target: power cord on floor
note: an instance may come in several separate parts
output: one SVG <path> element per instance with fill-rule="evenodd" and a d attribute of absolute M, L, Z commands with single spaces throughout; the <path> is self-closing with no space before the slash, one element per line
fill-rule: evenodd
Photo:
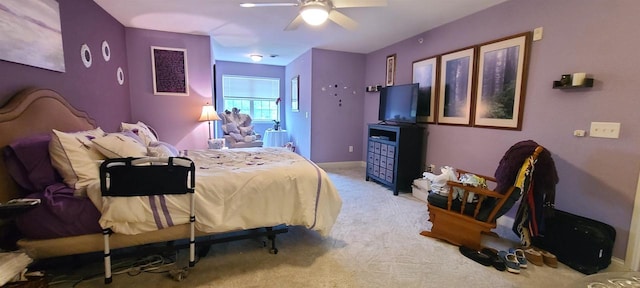
<path fill-rule="evenodd" d="M 174 281 L 183 281 L 188 275 L 188 268 L 177 268 L 176 265 L 178 256 L 176 252 L 172 259 L 162 255 L 154 255 L 133 260 L 129 259 L 116 262 L 112 265 L 112 275 L 126 274 L 130 276 L 136 276 L 144 272 L 151 273 L 167 273 Z M 104 277 L 104 272 L 79 278 L 67 278 L 67 275 L 63 275 L 55 277 L 48 283 L 51 286 L 67 283 L 73 283 L 71 287 L 74 287 L 82 282 L 102 277 Z"/>

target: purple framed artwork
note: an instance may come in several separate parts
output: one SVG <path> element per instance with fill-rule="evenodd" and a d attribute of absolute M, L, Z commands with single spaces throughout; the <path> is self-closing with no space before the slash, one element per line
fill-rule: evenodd
<path fill-rule="evenodd" d="M 153 85 L 153 91 L 154 95 L 189 96 L 188 80 L 187 57 L 187 53 L 186 49 L 151 46 L 151 54 Z"/>

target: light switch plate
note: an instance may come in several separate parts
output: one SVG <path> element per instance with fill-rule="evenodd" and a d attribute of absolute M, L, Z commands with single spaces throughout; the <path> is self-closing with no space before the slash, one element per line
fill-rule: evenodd
<path fill-rule="evenodd" d="M 537 41 L 542 39 L 543 31 L 543 27 L 539 27 L 534 29 L 533 37 L 533 41 Z"/>

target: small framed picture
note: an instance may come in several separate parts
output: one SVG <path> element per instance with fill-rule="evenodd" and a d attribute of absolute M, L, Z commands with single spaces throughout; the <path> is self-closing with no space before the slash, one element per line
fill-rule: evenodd
<path fill-rule="evenodd" d="M 292 112 L 299 112 L 299 74 L 291 79 L 291 98 Z"/>
<path fill-rule="evenodd" d="M 187 60 L 187 53 L 186 49 L 161 47 L 151 46 L 151 55 L 153 86 L 153 91 L 154 95 L 185 96 L 189 95 Z"/>
<path fill-rule="evenodd" d="M 394 84 L 395 78 L 396 58 L 396 54 L 393 54 L 386 57 L 386 78 L 385 85 L 388 86 L 393 86 Z"/>

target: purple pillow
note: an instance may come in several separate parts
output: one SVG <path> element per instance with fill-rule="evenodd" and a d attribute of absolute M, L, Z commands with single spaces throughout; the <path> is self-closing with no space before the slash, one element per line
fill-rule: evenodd
<path fill-rule="evenodd" d="M 88 197 L 74 197 L 74 189 L 69 187 L 62 183 L 56 183 L 45 188 L 44 192 L 31 193 L 27 198 L 32 198 L 41 199 L 41 204 L 23 213 L 20 213 L 16 218 L 16 223 L 21 233 L 28 238 L 35 239 L 47 239 L 96 233 L 100 233 L 102 230 L 99 224 L 100 213 Z"/>
<path fill-rule="evenodd" d="M 21 187 L 28 191 L 35 192 L 41 191 L 46 187 L 55 183 L 61 182 L 61 178 L 51 164 L 48 145 L 51 139 L 51 134 L 41 134 L 22 138 L 16 140 L 3 149 L 3 154 L 8 172 L 17 183 Z"/>

